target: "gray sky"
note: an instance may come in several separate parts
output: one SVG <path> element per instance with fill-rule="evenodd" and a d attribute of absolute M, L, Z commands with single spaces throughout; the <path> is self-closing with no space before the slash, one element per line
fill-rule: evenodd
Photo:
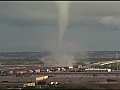
<path fill-rule="evenodd" d="M 59 23 L 58 23 L 60 15 L 59 14 L 59 10 L 57 6 L 58 0 L 57 2 L 53 1 L 48 2 L 48 1 L 43 2 L 41 1 L 10 1 L 1 1 L 0 4 L 0 52 L 4 52 L 25 51 L 37 51 L 52 50 L 54 51 L 59 50 Z M 107 46 L 107 50 L 120 50 L 120 2 L 118 1 L 112 1 L 110 2 L 106 1 L 100 2 L 102 1 L 91 1 L 87 2 L 83 1 L 72 1 L 74 2 L 70 2 L 70 4 L 68 12 L 69 16 L 69 20 L 68 25 L 64 33 L 63 40 L 63 50 L 72 51 L 87 51 L 98 50 L 96 51 L 106 50 L 106 46 Z"/>

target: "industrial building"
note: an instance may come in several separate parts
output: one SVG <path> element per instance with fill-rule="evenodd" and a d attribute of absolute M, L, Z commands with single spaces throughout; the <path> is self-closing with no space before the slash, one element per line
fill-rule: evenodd
<path fill-rule="evenodd" d="M 17 87 L 21 87 L 21 88 L 29 86 L 34 86 L 39 82 L 46 80 L 48 77 L 49 76 L 46 76 L 42 75 L 44 76 L 36 75 L 32 75 L 28 77 L 23 77 L 9 76 L 0 76 L 0 84 L 1 88 L 2 86 L 7 88 L 11 87 L 9 88 L 12 88 L 15 87 L 13 88 Z"/>
<path fill-rule="evenodd" d="M 111 72 L 111 69 L 106 69 L 108 68 L 104 69 L 102 69 L 96 68 L 98 69 L 94 68 L 89 68 L 84 70 L 87 72 Z"/>
<path fill-rule="evenodd" d="M 41 81 L 45 80 L 49 77 L 47 76 L 33 75 L 27 77 L 23 76 L 19 77 L 13 76 L 0 76 L 0 83 L 4 82 L 15 83 L 21 83 L 26 82 L 24 83 L 29 82 L 33 82 L 37 83 Z"/>
<path fill-rule="evenodd" d="M 108 75 L 104 75 L 92 74 L 80 74 L 76 75 L 78 74 L 74 75 L 76 74 L 73 74 L 69 75 L 57 75 L 53 77 L 49 77 L 46 81 L 49 85 L 52 81 L 52 83 L 56 83 L 56 82 L 63 85 L 70 85 L 79 86 L 83 86 L 88 87 L 89 85 L 89 87 L 93 85 L 96 86 L 102 85 L 101 84 L 102 82 L 103 85 L 107 83 L 110 85 L 113 84 L 115 85 L 120 84 L 120 76 L 113 75 L 109 75 L 108 77 Z M 108 82 L 109 79 L 114 80 L 112 82 Z"/>
<path fill-rule="evenodd" d="M 4 82 L 0 83 L 1 88 L 2 87 L 9 88 L 14 88 L 12 89 L 18 88 L 22 88 L 30 86 L 35 86 L 35 82 L 27 83 L 11 83 L 7 82 Z"/>

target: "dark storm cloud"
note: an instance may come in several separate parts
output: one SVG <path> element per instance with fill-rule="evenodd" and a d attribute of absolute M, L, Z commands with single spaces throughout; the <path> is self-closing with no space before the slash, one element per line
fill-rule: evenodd
<path fill-rule="evenodd" d="M 116 17 L 120 16 L 120 2 L 99 2 L 95 1 L 97 2 L 81 2 L 75 3 L 74 1 L 71 5 L 70 12 L 71 17 L 70 19 L 72 24 L 70 25 L 81 26 L 83 25 L 87 26 L 91 26 L 93 27 L 101 25 L 103 26 L 102 24 L 106 25 L 106 23 L 104 23 L 103 19 L 110 16 L 110 17 L 114 17 L 115 20 L 116 18 L 119 19 Z M 103 22 L 99 22 L 102 20 Z M 116 22 L 114 19 L 113 22 L 115 21 Z M 108 25 L 107 27 L 109 28 Z M 112 22 L 111 24 L 113 24 Z"/>
<path fill-rule="evenodd" d="M 9 24 L 13 26 L 58 26 L 58 10 L 56 4 L 58 2 L 1 2 L 0 5 L 0 13 L 1 11 L 0 19 L 0 23 Z M 69 16 L 70 25 L 68 26 L 81 26 L 83 25 L 88 26 L 86 25 L 92 26 L 96 26 L 93 24 L 97 23 L 101 23 L 103 22 L 98 22 L 108 16 L 112 16 L 116 17 L 116 15 L 120 15 L 120 7 L 119 2 L 71 2 L 69 12 L 70 18 Z"/>
<path fill-rule="evenodd" d="M 21 27 L 28 26 L 26 27 L 30 26 L 28 27 L 32 26 L 30 27 L 37 26 L 57 26 L 56 22 L 58 22 L 56 20 L 52 19 L 41 19 L 43 18 L 39 19 L 26 18 L 24 17 L 20 18 L 6 17 L 1 17 L 1 21 L 3 22 L 0 22 L 2 25 L 3 23 L 11 26 L 19 26 Z"/>
<path fill-rule="evenodd" d="M 9 24 L 13 26 L 43 26 L 41 25 L 46 26 L 53 26 L 51 25 L 55 26 L 57 21 L 56 16 L 57 18 L 57 12 L 55 12 L 54 7 L 54 3 L 36 2 L 12 2 L 14 3 L 10 2 L 1 2 L 0 5 L 0 9 L 1 7 L 0 12 L 1 12 L 0 19 L 1 19 L 0 23 Z"/>
<path fill-rule="evenodd" d="M 48 49 L 53 50 L 54 48 L 57 49 L 58 43 L 58 29 L 59 31 L 58 18 L 60 17 L 58 13 L 59 12 L 56 3 L 60 3 L 58 2 L 52 2 L 44 1 L 46 2 L 32 1 L 27 2 L 25 1 L 11 1 L 13 2 L 5 1 L 7 2 L 2 1 L 1 3 L 0 1 L 0 42 L 2 42 L 0 45 L 0 51 L 22 51 L 26 50 L 31 51 L 36 51 Z M 64 47 L 69 49 L 72 48 L 72 50 L 79 50 L 88 48 L 89 51 L 90 49 L 97 50 L 104 50 L 105 44 L 107 39 L 110 50 L 114 49 L 120 49 L 118 45 L 119 45 L 120 41 L 115 38 L 119 38 L 120 28 L 120 2 L 110 2 L 105 1 L 101 2 L 94 1 L 92 2 L 78 1 L 74 1 L 70 3 L 69 13 L 69 20 L 68 27 L 65 33 L 63 38 L 66 46 Z M 114 43 L 110 42 L 114 41 Z M 114 47 L 111 46 L 116 46 Z"/>

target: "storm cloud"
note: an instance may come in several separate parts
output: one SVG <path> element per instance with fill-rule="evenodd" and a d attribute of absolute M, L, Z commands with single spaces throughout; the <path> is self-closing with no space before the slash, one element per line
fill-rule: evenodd
<path fill-rule="evenodd" d="M 52 1 L 40 1 L 42 2 L 36 1 L 11 1 L 13 2 L 7 1 L 1 1 L 0 4 L 0 42 L 1 42 L 0 46 L 0 50 L 1 52 L 10 51 L 33 51 L 52 50 L 58 50 L 59 27 L 58 22 L 60 16 L 59 15 L 59 11 L 58 11 L 56 3 L 60 3 L 58 2 Z M 69 9 L 69 23 L 63 39 L 64 45 L 63 49 L 75 51 L 88 50 L 105 50 L 106 44 L 107 43 L 109 51 L 110 50 L 120 50 L 120 41 L 118 40 L 120 31 L 120 2 L 114 1 L 115 2 L 105 1 L 75 1 L 76 2 L 72 1 L 71 2 Z"/>

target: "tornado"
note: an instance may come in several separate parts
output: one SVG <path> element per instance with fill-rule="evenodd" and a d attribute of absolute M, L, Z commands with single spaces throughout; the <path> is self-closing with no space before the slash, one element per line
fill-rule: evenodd
<path fill-rule="evenodd" d="M 59 1 L 61 2 L 57 2 L 58 12 L 59 21 L 58 19 L 59 31 L 59 45 L 62 46 L 62 42 L 64 35 L 65 32 L 68 26 L 69 20 L 69 10 L 70 2 L 66 1 L 67 2 L 63 1 Z"/>

